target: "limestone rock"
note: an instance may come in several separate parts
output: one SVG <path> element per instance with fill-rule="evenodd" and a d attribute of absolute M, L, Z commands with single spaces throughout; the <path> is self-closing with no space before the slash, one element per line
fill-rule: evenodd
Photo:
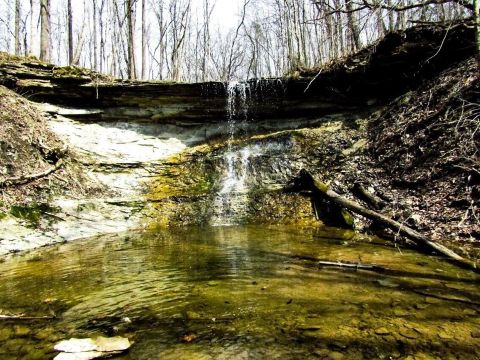
<path fill-rule="evenodd" d="M 381 327 L 376 329 L 375 330 L 375 334 L 380 335 L 386 335 L 390 334 L 390 332 L 387 328 L 383 327 Z"/>
<path fill-rule="evenodd" d="M 119 337 L 113 337 L 109 338 L 103 337 L 99 337 L 95 339 L 85 338 L 81 339 L 73 338 L 66 340 L 60 342 L 54 346 L 54 350 L 61 351 L 53 360 L 89 360 L 103 357 L 122 352 L 129 349 L 131 345 L 127 338 Z"/>
<path fill-rule="evenodd" d="M 54 359 L 55 360 L 90 360 L 100 358 L 105 355 L 104 353 L 95 351 L 87 351 L 89 352 L 71 353 L 61 353 L 57 355 Z"/>
<path fill-rule="evenodd" d="M 70 338 L 72 339 L 62 341 L 54 346 L 54 349 L 58 351 L 71 353 L 86 352 L 96 350 L 96 345 L 93 339 L 86 338 L 82 339 Z"/>

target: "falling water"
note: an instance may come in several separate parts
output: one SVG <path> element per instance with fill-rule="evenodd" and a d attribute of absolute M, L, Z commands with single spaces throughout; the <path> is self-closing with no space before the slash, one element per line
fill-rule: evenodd
<path fill-rule="evenodd" d="M 212 221 L 212 225 L 232 225 L 238 223 L 246 211 L 248 190 L 247 181 L 250 170 L 250 157 L 258 154 L 252 153 L 251 147 L 247 146 L 239 149 L 235 147 L 235 140 L 246 130 L 248 115 L 248 100 L 249 84 L 234 81 L 227 84 L 227 102 L 226 106 L 227 114 L 228 144 L 222 160 L 225 166 L 224 174 L 221 181 L 220 188 L 215 197 L 214 205 L 215 209 Z"/>
<path fill-rule="evenodd" d="M 266 142 L 242 143 L 238 140 L 246 137 L 252 124 L 248 122 L 250 113 L 249 105 L 254 101 L 265 100 L 269 95 L 284 92 L 283 82 L 272 81 L 229 82 L 226 86 L 227 99 L 226 103 L 227 123 L 227 145 L 222 152 L 219 159 L 219 167 L 222 172 L 217 192 L 214 196 L 211 220 L 209 224 L 217 226 L 234 225 L 248 223 L 249 219 L 252 193 L 269 188 L 274 188 L 280 184 L 285 184 L 295 171 L 295 166 L 291 166 L 290 161 L 285 156 L 292 144 L 290 140 L 284 138 L 272 139 Z"/>

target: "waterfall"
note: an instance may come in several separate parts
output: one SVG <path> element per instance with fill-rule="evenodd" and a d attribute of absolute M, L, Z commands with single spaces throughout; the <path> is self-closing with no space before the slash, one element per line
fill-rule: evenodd
<path fill-rule="evenodd" d="M 248 186 L 247 182 L 250 171 L 250 159 L 252 155 L 251 147 L 247 146 L 239 149 L 234 143 L 247 128 L 248 112 L 248 104 L 249 84 L 235 81 L 226 84 L 227 96 L 226 108 L 227 118 L 227 129 L 228 133 L 227 146 L 222 158 L 223 163 L 225 168 L 218 192 L 215 196 L 214 205 L 214 215 L 211 221 L 212 225 L 231 225 L 236 224 L 241 221 L 241 217 L 245 214 L 248 203 Z"/>

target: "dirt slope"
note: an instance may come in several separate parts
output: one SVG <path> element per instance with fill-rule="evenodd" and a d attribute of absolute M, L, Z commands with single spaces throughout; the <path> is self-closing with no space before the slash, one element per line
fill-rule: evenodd
<path fill-rule="evenodd" d="M 410 92 L 396 100 L 381 113 L 370 121 L 368 131 L 371 160 L 375 168 L 381 171 L 377 177 L 382 185 L 393 189 L 399 193 L 399 201 L 409 206 L 421 230 L 429 232 L 436 239 L 449 238 L 473 244 L 480 241 L 480 79 L 476 61 L 472 58 L 443 71 L 438 77 L 422 86 L 416 91 Z"/>
<path fill-rule="evenodd" d="M 59 140 L 49 129 L 43 115 L 33 103 L 0 85 L 0 189 L 2 197 L 0 199 L 0 210 L 6 211 L 14 204 L 21 204 L 25 206 L 47 202 L 54 194 L 58 195 L 62 194 L 77 195 L 86 193 L 90 184 L 68 152 L 68 147 Z M 29 180 L 30 177 L 39 175 L 51 171 L 50 174 Z"/>

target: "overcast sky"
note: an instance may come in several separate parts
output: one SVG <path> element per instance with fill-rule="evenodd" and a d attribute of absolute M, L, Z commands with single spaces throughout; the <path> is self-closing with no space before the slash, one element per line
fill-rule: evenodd
<path fill-rule="evenodd" d="M 241 12 L 240 5 L 243 2 L 239 0 L 216 0 L 214 11 L 212 15 L 212 20 L 220 25 L 221 28 L 228 28 L 237 25 L 240 12 Z M 202 0 L 191 0 L 195 3 L 199 3 L 201 7 Z"/>
<path fill-rule="evenodd" d="M 221 29 L 224 29 L 228 31 L 229 28 L 237 26 L 238 20 L 241 10 L 241 4 L 243 4 L 243 0 L 210 0 L 211 4 L 215 4 L 211 20 L 211 25 L 219 25 Z M 76 14 L 83 14 L 83 0 L 73 0 L 72 5 Z M 199 14 L 202 14 L 201 10 L 203 4 L 203 0 L 192 0 L 192 9 L 196 8 L 200 10 Z M 29 6 L 29 0 L 23 0 L 27 9 Z M 52 6 L 59 1 L 65 1 L 63 0 L 52 0 Z M 164 2 L 168 4 L 168 0 Z"/>

